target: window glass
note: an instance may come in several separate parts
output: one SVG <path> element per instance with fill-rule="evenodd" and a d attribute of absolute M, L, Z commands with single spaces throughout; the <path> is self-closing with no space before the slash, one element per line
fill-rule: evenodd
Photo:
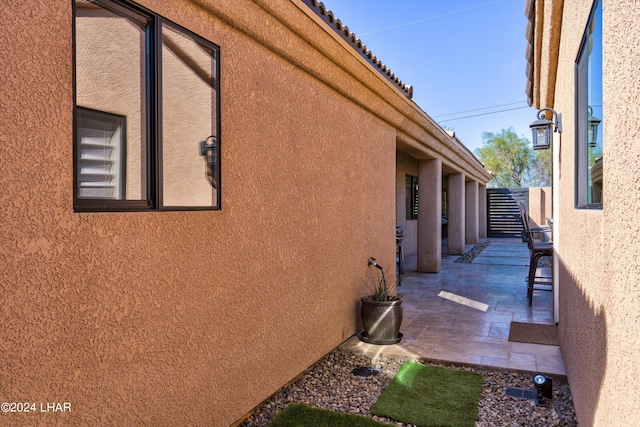
<path fill-rule="evenodd" d="M 601 208 L 604 200 L 603 183 L 604 140 L 603 136 L 604 118 L 602 88 L 602 6 L 601 1 L 597 0 L 594 5 L 577 61 L 576 66 L 576 169 L 577 207 L 584 207 Z"/>
<path fill-rule="evenodd" d="M 171 27 L 164 25 L 162 31 L 162 94 L 163 102 L 162 119 L 163 145 L 163 205 L 168 206 L 217 206 L 218 167 L 217 148 L 215 69 L 215 52 L 187 35 Z M 200 153 L 200 142 L 207 140 L 205 144 L 212 147 L 208 158 Z"/>
<path fill-rule="evenodd" d="M 76 6 L 76 79 L 77 129 L 76 166 L 78 198 L 101 198 L 123 200 L 143 200 L 147 198 L 145 100 L 146 63 L 145 54 L 146 32 L 145 25 L 99 5 L 79 0 Z M 98 176 L 101 169 L 105 172 L 102 177 Z M 102 150 L 102 155 L 98 156 L 98 150 Z"/>

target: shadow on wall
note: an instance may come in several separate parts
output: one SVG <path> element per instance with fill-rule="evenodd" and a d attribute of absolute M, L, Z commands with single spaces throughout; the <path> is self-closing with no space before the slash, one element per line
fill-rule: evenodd
<path fill-rule="evenodd" d="M 589 296 L 584 293 L 583 288 L 576 276 L 570 272 L 560 258 L 559 267 L 559 300 L 560 306 L 559 335 L 561 347 L 579 425 L 593 425 L 606 373 L 607 359 L 607 338 L 606 315 L 603 306 L 595 307 Z"/>

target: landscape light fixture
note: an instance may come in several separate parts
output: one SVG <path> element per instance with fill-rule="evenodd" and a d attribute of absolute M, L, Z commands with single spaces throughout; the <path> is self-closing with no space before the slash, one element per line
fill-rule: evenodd
<path fill-rule="evenodd" d="M 552 379 L 545 376 L 545 375 L 539 373 L 534 375 L 533 380 L 536 390 L 537 394 L 538 404 L 543 404 L 545 399 L 552 399 Z"/>
<path fill-rule="evenodd" d="M 588 146 L 592 148 L 596 147 L 597 143 L 597 137 L 598 127 L 602 120 L 592 115 L 593 110 L 591 106 L 588 106 Z"/>
<path fill-rule="evenodd" d="M 370 258 L 368 261 L 368 266 L 373 266 L 381 271 L 382 278 L 386 287 L 386 279 L 383 267 L 381 266 L 377 263 L 375 258 L 371 257 Z"/>
<path fill-rule="evenodd" d="M 562 128 L 561 115 L 556 113 L 552 108 L 543 108 L 537 113 L 538 120 L 534 121 L 530 126 L 533 134 L 533 149 L 536 150 L 550 148 L 553 135 L 553 132 L 562 133 Z M 551 111 L 553 120 L 546 119 L 545 111 Z"/>
<path fill-rule="evenodd" d="M 375 258 L 371 257 L 370 258 L 367 265 L 372 266 L 373 266 L 378 269 L 383 270 L 382 266 L 378 265 Z"/>

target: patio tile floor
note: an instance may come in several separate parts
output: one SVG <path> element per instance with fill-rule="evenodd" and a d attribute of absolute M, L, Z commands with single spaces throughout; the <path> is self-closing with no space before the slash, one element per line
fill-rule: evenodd
<path fill-rule="evenodd" d="M 548 375 L 564 377 L 566 373 L 560 347 L 512 342 L 508 341 L 510 321 L 552 324 L 552 292 L 534 291 L 533 307 L 528 306 L 526 283 L 529 255 L 526 245 L 519 239 L 490 239 L 490 245 L 469 264 L 454 263 L 458 256 L 443 255 L 441 272 L 437 273 L 420 273 L 416 271 L 416 256 L 405 257 L 405 274 L 398 292 L 403 298 L 404 315 L 402 329 L 403 339 L 399 344 L 383 346 L 363 343 L 354 335 L 340 346 L 340 350 L 362 353 L 372 357 L 382 355 L 417 360 L 421 359 L 439 362 L 475 365 L 543 373 Z M 473 304 L 467 305 L 438 296 L 443 291 L 472 300 Z"/>

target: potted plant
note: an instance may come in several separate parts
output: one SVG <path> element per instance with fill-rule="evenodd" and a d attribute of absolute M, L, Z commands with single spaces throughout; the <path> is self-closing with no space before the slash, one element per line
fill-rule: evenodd
<path fill-rule="evenodd" d="M 361 319 L 364 330 L 359 336 L 360 340 L 368 343 L 385 345 L 398 343 L 403 338 L 399 330 L 402 322 L 403 312 L 401 298 L 394 293 L 396 285 L 395 279 L 389 280 L 386 276 L 383 268 L 376 261 L 372 256 L 367 263 L 377 269 L 374 274 L 369 274 L 365 282 L 367 286 L 367 295 L 361 297 Z"/>

